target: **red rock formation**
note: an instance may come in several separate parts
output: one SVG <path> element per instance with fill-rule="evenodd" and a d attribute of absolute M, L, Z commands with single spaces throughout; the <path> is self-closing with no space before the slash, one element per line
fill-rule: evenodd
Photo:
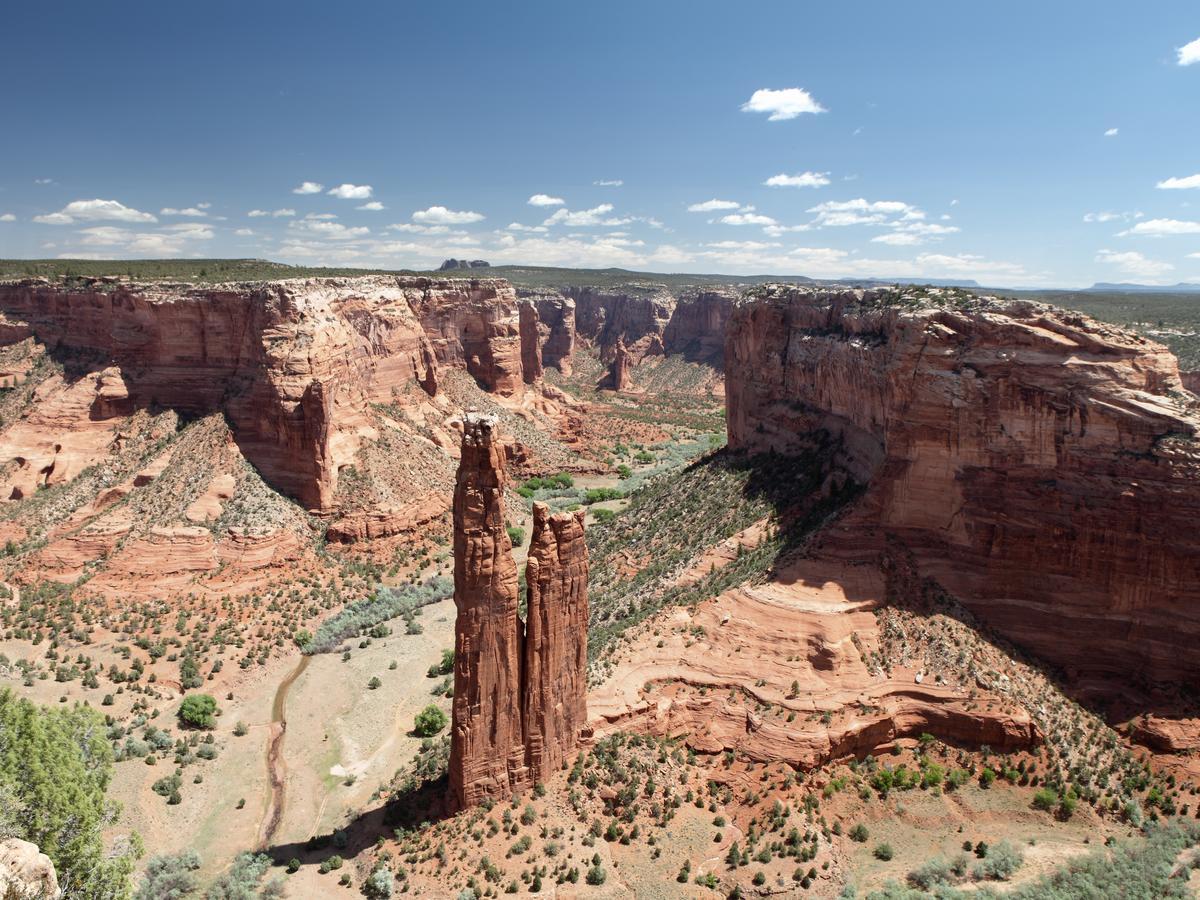
<path fill-rule="evenodd" d="M 1079 688 L 1135 680 L 1196 682 L 1200 674 L 1200 542 L 1194 524 L 1200 516 L 1200 422 L 1181 388 L 1176 362 L 1164 346 L 1080 315 L 1026 302 L 970 299 L 944 291 L 906 295 L 890 290 L 829 292 L 774 287 L 734 310 L 725 356 L 730 446 L 747 450 L 790 449 L 818 429 L 842 436 L 847 466 L 870 487 L 864 497 L 824 538 L 861 554 L 893 537 L 910 550 L 922 576 L 933 578 L 977 614 L 1019 644 L 1077 676 Z"/>
<path fill-rule="evenodd" d="M 630 390 L 632 386 L 632 380 L 630 371 L 632 366 L 632 355 L 626 347 L 622 338 L 618 337 L 613 353 L 613 358 L 604 382 L 604 387 L 618 392 Z"/>
<path fill-rule="evenodd" d="M 519 323 L 522 369 L 525 383 L 532 384 L 542 377 L 542 360 L 539 329 L 539 315 L 536 305 L 528 301 L 522 301 L 520 305 Z"/>
<path fill-rule="evenodd" d="M 564 375 L 570 375 L 572 371 L 571 359 L 575 344 L 575 301 L 558 293 L 547 294 L 526 292 L 522 294 L 536 304 L 539 320 L 539 335 L 542 366 L 554 366 Z"/>
<path fill-rule="evenodd" d="M 0 284 L 0 309 L 8 325 L 0 331 L 0 340 L 20 340 L 30 333 L 51 349 L 71 350 L 76 358 L 95 359 L 101 383 L 70 387 L 71 400 L 94 402 L 92 439 L 100 440 L 103 420 L 141 408 L 170 407 L 193 416 L 225 411 L 243 453 L 273 485 L 320 513 L 333 511 L 339 468 L 352 463 L 363 441 L 375 435 L 369 403 L 393 401 L 397 389 L 416 382 L 432 395 L 437 391 L 439 365 L 466 368 L 486 389 L 509 395 L 524 388 L 517 297 L 506 281 L 373 277 L 350 279 L 312 279 L 211 287 L 98 284 L 80 290 L 39 280 Z M 64 464 L 87 466 L 99 449 L 72 450 L 74 442 L 49 437 L 47 449 L 12 446 L 9 455 L 37 464 L 9 487 L 24 497 L 36 484 L 64 477 Z"/>
<path fill-rule="evenodd" d="M 545 503 L 533 504 L 533 529 L 526 570 L 527 596 L 524 713 L 528 767 L 535 782 L 560 769 L 569 752 L 574 749 L 587 722 L 586 686 L 588 610 L 588 558 L 583 526 L 585 510 L 551 515 Z"/>
<path fill-rule="evenodd" d="M 494 417 L 470 413 L 466 416 L 454 503 L 455 603 L 457 607 L 452 741 L 449 771 L 451 798 L 459 808 L 475 805 L 487 797 L 502 798 L 528 785 L 521 700 L 523 630 L 518 615 L 518 579 L 505 522 L 503 495 L 506 479 L 502 446 L 495 433 L 496 421 Z"/>
<path fill-rule="evenodd" d="M 558 767 L 576 745 L 586 722 L 585 686 L 587 603 L 587 555 L 581 515 L 549 515 L 546 506 L 537 504 L 528 571 L 529 635 L 518 616 L 518 582 L 505 520 L 503 493 L 507 481 L 503 446 L 496 434 L 496 418 L 471 412 L 466 415 L 454 503 L 455 600 L 457 606 L 453 716 L 449 777 L 451 803 L 462 809 L 489 798 L 504 798 L 525 789 Z"/>

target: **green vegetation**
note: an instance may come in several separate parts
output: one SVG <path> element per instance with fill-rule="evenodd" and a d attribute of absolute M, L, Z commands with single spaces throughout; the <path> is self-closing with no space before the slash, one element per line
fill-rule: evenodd
<path fill-rule="evenodd" d="M 199 889 L 200 883 L 196 871 L 201 867 L 201 859 L 194 849 L 177 854 L 155 856 L 149 860 L 144 877 L 134 896 L 134 900 L 181 900 L 196 893 Z"/>
<path fill-rule="evenodd" d="M 271 865 L 271 860 L 267 855 L 244 852 L 236 857 L 232 866 L 215 881 L 204 894 L 204 900 L 275 900 L 284 896 L 283 880 L 279 878 L 272 879 L 263 884 L 263 879 Z"/>
<path fill-rule="evenodd" d="M 105 798 L 112 772 L 113 754 L 105 735 L 104 719 L 86 706 L 43 708 L 4 690 L 0 692 L 0 834 L 9 834 L 35 843 L 53 862 L 61 882 L 71 884 L 74 896 L 82 898 L 123 898 L 130 894 L 130 878 L 136 858 L 141 855 L 141 843 L 136 834 L 125 849 L 111 852 L 103 844 L 102 830 L 116 819 L 119 809 Z"/>
<path fill-rule="evenodd" d="M 217 704 L 215 698 L 207 694 L 188 694 L 184 699 L 178 711 L 178 717 L 185 726 L 202 729 L 215 729 L 216 721 Z"/>
<path fill-rule="evenodd" d="M 448 719 L 445 713 L 436 705 L 430 704 L 417 714 L 414 720 L 414 732 L 420 737 L 431 737 L 437 734 L 446 726 Z"/>
<path fill-rule="evenodd" d="M 349 603 L 340 611 L 321 624 L 310 641 L 302 647 L 309 654 L 335 652 L 346 639 L 366 635 L 382 637 L 386 634 L 372 631 L 383 627 L 383 623 L 398 616 L 413 616 L 420 608 L 453 596 L 453 581 L 440 576 L 435 576 L 420 584 L 408 584 L 396 587 L 378 587 L 371 597 Z"/>

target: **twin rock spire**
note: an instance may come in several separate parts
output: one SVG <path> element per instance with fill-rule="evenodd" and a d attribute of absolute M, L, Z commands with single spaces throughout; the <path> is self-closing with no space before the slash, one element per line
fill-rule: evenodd
<path fill-rule="evenodd" d="M 533 529 L 526 570 L 527 610 L 524 624 L 518 614 L 518 578 L 506 525 L 503 492 L 507 482 L 504 447 L 497 438 L 495 417 L 472 412 L 466 414 L 453 508 L 454 534 L 456 633 L 452 739 L 449 778 L 452 805 L 463 809 L 489 798 L 503 799 L 530 787 L 562 767 L 565 760 L 587 733 L 586 694 L 588 557 L 584 534 L 584 511 L 551 514 L 547 505 L 535 502 Z"/>

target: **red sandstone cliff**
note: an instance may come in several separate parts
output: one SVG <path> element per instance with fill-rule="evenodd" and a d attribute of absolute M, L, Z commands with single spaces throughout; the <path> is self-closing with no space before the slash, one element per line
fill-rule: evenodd
<path fill-rule="evenodd" d="M 616 345 L 612 354 L 612 361 L 605 377 L 603 386 L 616 392 L 627 391 L 632 387 L 631 369 L 632 365 L 632 355 L 626 347 L 623 340 L 618 336 Z"/>
<path fill-rule="evenodd" d="M 352 463 L 363 441 L 376 436 L 369 404 L 392 401 L 397 390 L 416 383 L 430 396 L 438 391 L 439 368 L 463 367 L 487 390 L 509 396 L 541 372 L 524 372 L 524 359 L 536 360 L 537 348 L 524 348 L 516 292 L 504 281 L 371 276 L 362 278 L 300 279 L 269 283 L 212 286 L 98 284 L 80 288 L 34 281 L 0 284 L 0 310 L 10 324 L 0 339 L 13 343 L 31 333 L 50 349 L 105 374 L 116 393 L 99 391 L 93 418 L 100 421 L 141 408 L 171 408 L 196 417 L 220 410 L 227 415 L 243 453 L 273 485 L 320 513 L 333 509 L 339 469 Z M 55 470 L 54 458 L 39 463 L 39 472 Z M 29 456 L 14 444 L 14 457 Z M 525 340 L 536 341 L 536 326 Z"/>
<path fill-rule="evenodd" d="M 922 575 L 934 578 L 977 614 L 1019 643 L 1078 677 L 1081 687 L 1093 680 L 1197 681 L 1200 676 L 1200 544 L 1193 524 L 1200 515 L 1200 417 L 1181 385 L 1175 360 L 1163 346 L 1079 315 L 1025 302 L 967 299 L 950 292 L 902 293 L 890 290 L 830 292 L 775 287 L 762 290 L 734 311 L 725 352 L 730 446 L 752 451 L 789 449 L 819 428 L 843 437 L 846 465 L 870 487 L 856 509 L 825 536 L 826 544 L 861 553 L 894 537 L 910 550 Z"/>
<path fill-rule="evenodd" d="M 451 802 L 458 808 L 473 806 L 487 798 L 506 798 L 559 769 L 586 727 L 587 588 L 588 566 L 582 514 L 550 514 L 545 504 L 535 504 L 533 533 L 527 568 L 528 598 L 527 629 L 518 616 L 518 585 L 504 514 L 505 457 L 493 417 L 468 412 L 465 421 L 454 508 L 455 602 L 457 607 L 453 715 L 449 776 Z"/>

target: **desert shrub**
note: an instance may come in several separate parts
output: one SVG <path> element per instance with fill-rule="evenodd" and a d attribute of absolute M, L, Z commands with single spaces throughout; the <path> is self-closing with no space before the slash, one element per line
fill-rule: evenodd
<path fill-rule="evenodd" d="M 866 842 L 869 836 L 869 830 L 864 824 L 860 823 L 852 827 L 849 832 L 849 837 L 854 841 L 860 843 Z"/>
<path fill-rule="evenodd" d="M 417 714 L 414 720 L 414 731 L 418 736 L 431 737 L 441 731 L 447 725 L 447 716 L 439 707 L 430 704 Z"/>
<path fill-rule="evenodd" d="M 890 861 L 894 856 L 894 851 L 891 845 L 887 843 L 881 843 L 875 847 L 873 853 L 876 858 L 882 861 Z"/>
<path fill-rule="evenodd" d="M 394 875 L 389 869 L 381 867 L 373 871 L 362 885 L 362 892 L 364 896 L 373 900 L 386 900 L 392 896 L 394 885 Z"/>
<path fill-rule="evenodd" d="M 183 724 L 194 728 L 211 729 L 215 727 L 217 706 L 215 698 L 207 694 L 189 694 L 184 699 L 178 711 L 178 717 Z"/>
<path fill-rule="evenodd" d="M 1042 788 L 1035 792 L 1032 802 L 1034 808 L 1044 811 L 1051 811 L 1055 806 L 1059 798 L 1056 792 L 1048 788 Z"/>
<path fill-rule="evenodd" d="M 1019 869 L 1023 862 L 1023 855 L 1021 850 L 1007 841 L 1001 841 L 989 850 L 988 857 L 973 868 L 973 874 L 977 879 L 998 880 L 1007 880 Z"/>
<path fill-rule="evenodd" d="M 938 885 L 950 882 L 952 875 L 949 863 L 944 858 L 936 858 L 928 861 L 908 874 L 907 880 L 913 886 L 927 891 Z"/>
<path fill-rule="evenodd" d="M 395 587 L 379 587 L 371 597 L 350 603 L 319 626 L 311 641 L 302 647 L 306 654 L 335 652 L 347 638 L 356 637 L 389 620 L 450 597 L 453 593 L 453 581 L 440 576 L 435 576 L 421 584 L 408 584 Z"/>
<path fill-rule="evenodd" d="M 134 900 L 180 900 L 194 894 L 199 888 L 199 881 L 195 872 L 200 868 L 201 862 L 199 855 L 193 850 L 180 853 L 156 856 L 149 860 L 144 877 L 134 896 Z"/>
<path fill-rule="evenodd" d="M 265 900 L 282 896 L 282 882 L 275 878 L 264 885 L 262 881 L 271 864 L 270 858 L 266 855 L 243 852 L 236 857 L 232 865 L 212 883 L 204 895 L 205 900 Z"/>

